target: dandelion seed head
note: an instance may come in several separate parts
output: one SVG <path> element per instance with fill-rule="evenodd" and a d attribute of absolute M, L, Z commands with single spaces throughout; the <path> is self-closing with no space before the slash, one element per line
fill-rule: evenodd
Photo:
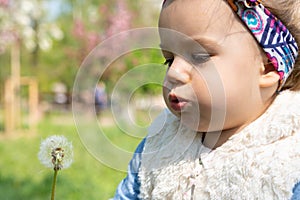
<path fill-rule="evenodd" d="M 40 146 L 40 150 L 38 154 L 38 157 L 41 163 L 45 166 L 49 168 L 53 168 L 55 170 L 65 169 L 69 167 L 72 163 L 73 159 L 73 150 L 72 143 L 67 140 L 66 138 L 67 137 L 54 135 L 49 137 L 42 141 Z"/>

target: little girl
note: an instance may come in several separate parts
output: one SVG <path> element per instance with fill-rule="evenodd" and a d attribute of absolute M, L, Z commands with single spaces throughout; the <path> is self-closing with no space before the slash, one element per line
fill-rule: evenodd
<path fill-rule="evenodd" d="M 297 58 L 300 39 L 300 0 L 292 0 L 165 0 L 159 20 L 161 46 L 168 68 L 165 79 L 163 93 L 168 109 L 153 122 L 146 137 L 138 147 L 129 165 L 128 176 L 120 183 L 114 199 L 266 199 L 300 199 L 300 126 L 300 62 Z"/>

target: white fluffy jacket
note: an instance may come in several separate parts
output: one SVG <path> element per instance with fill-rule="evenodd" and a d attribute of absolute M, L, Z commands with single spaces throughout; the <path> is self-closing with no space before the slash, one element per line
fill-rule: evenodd
<path fill-rule="evenodd" d="M 300 92 L 285 91 L 280 94 L 264 114 L 241 131 L 233 136 L 220 147 L 212 151 L 204 147 L 201 143 L 201 134 L 192 131 L 181 125 L 176 117 L 167 111 L 160 115 L 150 128 L 143 152 L 139 177 L 141 183 L 140 192 L 140 199 L 202 199 L 220 199 L 224 200 L 235 199 L 239 200 L 246 199 L 291 199 L 293 186 L 300 181 Z"/>

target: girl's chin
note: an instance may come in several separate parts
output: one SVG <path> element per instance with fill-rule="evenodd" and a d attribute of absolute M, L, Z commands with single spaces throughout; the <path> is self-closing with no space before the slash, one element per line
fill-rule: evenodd
<path fill-rule="evenodd" d="M 176 116 L 176 117 L 181 118 L 181 112 L 177 112 L 169 108 L 169 110 L 172 111 L 170 112 Z"/>
<path fill-rule="evenodd" d="M 200 120 L 199 121 L 199 116 L 197 116 L 193 117 L 192 115 L 188 115 L 184 113 L 181 113 L 179 117 L 180 117 L 180 120 L 181 124 L 182 124 L 189 128 L 198 132 L 200 127 L 201 127 Z"/>
<path fill-rule="evenodd" d="M 212 124 L 211 124 L 206 120 L 200 119 L 199 112 L 197 112 L 197 109 L 192 109 L 192 107 L 190 106 L 186 108 L 188 109 L 184 109 L 180 111 L 176 111 L 170 107 L 169 108 L 169 109 L 174 115 L 180 119 L 180 123 L 192 130 L 196 131 L 197 132 L 207 132 L 209 128 L 210 129 L 213 129 Z"/>

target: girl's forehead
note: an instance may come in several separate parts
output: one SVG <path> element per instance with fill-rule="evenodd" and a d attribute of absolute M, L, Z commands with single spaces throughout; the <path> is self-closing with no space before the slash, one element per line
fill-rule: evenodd
<path fill-rule="evenodd" d="M 166 11 L 175 18 L 184 17 L 191 17 L 195 18 L 200 19 L 206 18 L 206 21 L 210 21 L 212 22 L 218 20 L 218 18 L 221 18 L 225 16 L 223 15 L 233 14 L 232 10 L 231 9 L 225 1 L 221 0 L 166 0 L 164 4 L 163 5 L 161 13 L 163 14 Z"/>
<path fill-rule="evenodd" d="M 162 10 L 159 22 L 159 27 L 171 29 L 182 33 L 187 35 L 191 37 L 205 34 L 208 35 L 212 35 L 220 38 L 220 39 L 224 38 L 222 36 L 229 34 L 230 31 L 234 31 L 236 23 L 240 22 L 236 19 L 234 14 L 231 9 L 226 3 L 225 1 L 219 0 L 167 0 Z"/>

